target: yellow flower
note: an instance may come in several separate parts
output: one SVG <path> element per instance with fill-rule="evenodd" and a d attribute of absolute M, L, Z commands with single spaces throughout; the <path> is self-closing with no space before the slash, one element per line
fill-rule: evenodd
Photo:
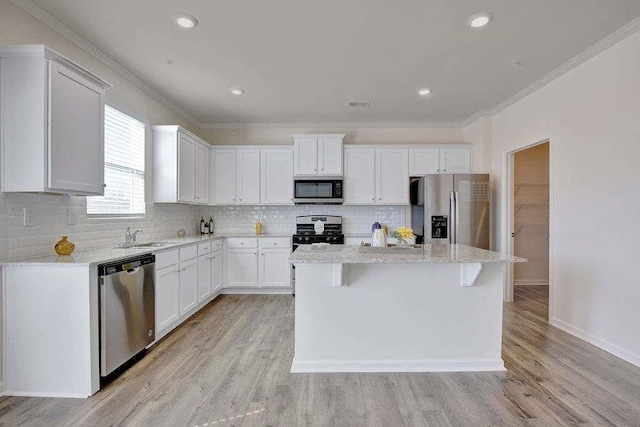
<path fill-rule="evenodd" d="M 397 228 L 397 230 L 396 230 L 403 240 L 404 239 L 410 239 L 414 237 L 414 234 L 412 229 L 408 227 L 402 226 Z"/>

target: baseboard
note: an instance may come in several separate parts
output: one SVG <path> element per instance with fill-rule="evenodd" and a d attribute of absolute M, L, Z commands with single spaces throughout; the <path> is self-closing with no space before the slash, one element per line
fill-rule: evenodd
<path fill-rule="evenodd" d="M 514 280 L 514 286 L 548 286 L 549 284 L 548 280 Z"/>
<path fill-rule="evenodd" d="M 2 381 L 0 381 L 0 396 L 4 396 L 5 395 L 4 390 L 4 382 Z"/>
<path fill-rule="evenodd" d="M 327 373 L 380 372 L 455 372 L 478 371 L 505 371 L 503 359 L 475 359 L 463 360 L 429 359 L 394 360 L 329 360 L 325 359 L 300 361 L 294 358 L 290 373 Z"/>
<path fill-rule="evenodd" d="M 585 331 L 555 317 L 550 320 L 551 325 L 581 339 L 611 354 L 636 366 L 640 367 L 640 355 L 620 347 L 598 337 L 590 333 Z"/>
<path fill-rule="evenodd" d="M 263 295 L 273 295 L 292 294 L 291 288 L 240 288 L 236 287 L 234 288 L 225 288 L 221 289 L 220 293 L 230 295 L 239 294 L 244 295 L 248 294 Z"/>
<path fill-rule="evenodd" d="M 9 391 L 4 391 L 4 396 L 27 397 L 57 398 L 68 398 L 87 399 L 92 395 L 79 394 L 67 393 L 43 392 L 36 392 L 14 391 Z"/>

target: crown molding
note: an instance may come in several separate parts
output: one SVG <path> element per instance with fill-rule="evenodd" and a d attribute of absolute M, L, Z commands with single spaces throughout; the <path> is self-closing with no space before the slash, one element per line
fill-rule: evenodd
<path fill-rule="evenodd" d="M 310 129 L 329 130 L 352 129 L 356 128 L 360 129 L 403 128 L 429 128 L 434 129 L 439 128 L 456 129 L 461 127 L 461 123 L 443 122 L 444 123 L 424 122 L 370 122 L 328 123 L 302 123 L 294 122 L 272 123 L 256 123 L 249 122 L 245 123 L 201 123 L 201 129 L 222 130 L 261 129 Z"/>
<path fill-rule="evenodd" d="M 559 67 L 550 72 L 532 84 L 509 98 L 487 112 L 489 115 L 494 115 L 523 99 L 574 69 L 621 41 L 634 34 L 640 31 L 640 16 L 590 47 L 586 49 Z M 475 117 L 478 112 L 464 122 L 468 124 L 482 116 Z"/>
<path fill-rule="evenodd" d="M 201 123 L 187 112 L 178 106 L 152 87 L 130 70 L 94 46 L 85 39 L 65 25 L 53 16 L 41 8 L 30 0 L 9 0 L 14 4 L 39 21 L 69 41 L 82 50 L 102 63 L 127 80 L 139 89 L 195 126 L 200 127 Z"/>

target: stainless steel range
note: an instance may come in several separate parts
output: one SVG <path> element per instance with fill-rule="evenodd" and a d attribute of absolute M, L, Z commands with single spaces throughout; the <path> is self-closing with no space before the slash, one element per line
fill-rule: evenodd
<path fill-rule="evenodd" d="M 342 216 L 318 215 L 310 215 L 308 216 L 296 216 L 296 233 L 292 238 L 292 251 L 294 251 L 301 245 L 317 243 L 344 244 L 344 236 L 342 228 Z M 293 265 L 292 285 L 293 293 L 295 296 L 295 267 Z M 322 229 L 322 232 L 317 232 L 315 228 Z"/>
<path fill-rule="evenodd" d="M 301 244 L 323 243 L 336 244 L 344 244 L 344 237 L 342 229 L 342 216 L 312 215 L 309 216 L 298 216 L 296 219 L 296 234 L 293 235 L 293 251 Z M 318 233 L 314 230 L 318 222 L 322 223 L 323 231 Z"/>

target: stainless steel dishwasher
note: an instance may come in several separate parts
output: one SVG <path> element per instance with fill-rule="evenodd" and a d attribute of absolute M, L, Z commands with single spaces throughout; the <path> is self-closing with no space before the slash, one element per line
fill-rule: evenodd
<path fill-rule="evenodd" d="M 103 377 L 108 375 L 131 358 L 140 352 L 155 339 L 155 302 L 154 279 L 155 255 L 147 254 L 138 257 L 125 259 L 99 266 L 100 302 L 100 372 Z"/>

